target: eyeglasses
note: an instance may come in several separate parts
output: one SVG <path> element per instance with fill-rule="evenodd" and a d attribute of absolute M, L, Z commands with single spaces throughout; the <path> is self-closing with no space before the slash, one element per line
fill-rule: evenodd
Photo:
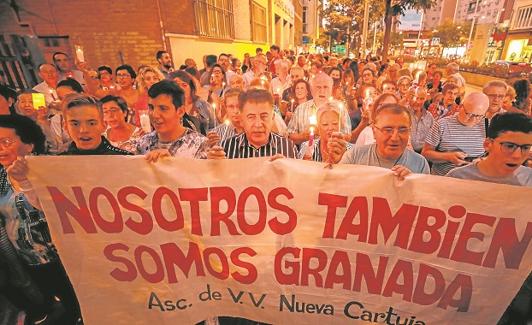
<path fill-rule="evenodd" d="M 510 142 L 500 142 L 501 150 L 504 153 L 509 155 L 514 153 L 518 148 L 521 150 L 521 155 L 527 154 L 529 153 L 532 146 L 531 144 L 528 144 L 520 145 Z"/>
<path fill-rule="evenodd" d="M 394 127 L 386 127 L 380 128 L 375 125 L 374 126 L 375 128 L 384 134 L 388 136 L 390 136 L 392 135 L 397 131 L 399 135 L 406 135 L 410 132 L 410 128 L 406 127 L 392 128 Z"/>
<path fill-rule="evenodd" d="M 470 119 L 480 119 L 484 117 L 486 115 L 482 114 L 476 114 L 470 113 L 466 111 L 464 111 L 467 118 Z"/>
<path fill-rule="evenodd" d="M 0 141 L 0 147 L 4 148 L 8 148 L 15 143 L 15 140 L 10 138 L 1 138 Z"/>
<path fill-rule="evenodd" d="M 125 78 L 132 77 L 128 74 L 117 74 L 116 77 L 119 78 Z"/>
<path fill-rule="evenodd" d="M 507 95 L 503 94 L 505 95 L 495 94 L 487 94 L 488 97 L 498 99 L 502 99 Z"/>

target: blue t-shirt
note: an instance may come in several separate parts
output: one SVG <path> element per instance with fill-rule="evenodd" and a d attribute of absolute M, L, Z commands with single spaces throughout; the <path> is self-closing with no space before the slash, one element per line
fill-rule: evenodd
<path fill-rule="evenodd" d="M 344 164 L 352 164 L 372 166 L 381 167 L 390 169 L 396 165 L 400 165 L 409 169 L 412 173 L 429 174 L 430 172 L 428 163 L 424 157 L 417 153 L 409 149 L 405 149 L 402 155 L 396 160 L 388 160 L 378 157 L 376 151 L 376 144 L 368 144 L 370 145 L 356 146 L 345 152 L 340 162 Z"/>

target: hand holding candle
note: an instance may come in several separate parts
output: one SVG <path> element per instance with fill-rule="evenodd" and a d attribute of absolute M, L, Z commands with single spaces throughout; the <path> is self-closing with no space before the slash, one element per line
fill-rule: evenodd
<path fill-rule="evenodd" d="M 49 89 L 49 92 L 53 100 L 53 101 L 57 101 L 57 98 L 56 98 L 54 89 Z"/>
<path fill-rule="evenodd" d="M 314 150 L 314 136 L 315 128 L 317 125 L 317 117 L 314 113 L 313 115 L 309 116 L 309 123 L 310 125 L 309 130 L 309 134 L 308 147 L 307 151 L 304 156 L 307 156 L 312 157 Z"/>
<path fill-rule="evenodd" d="M 214 102 L 213 101 L 212 105 L 214 117 L 214 126 L 216 126 L 217 122 L 216 106 L 216 103 Z"/>
<path fill-rule="evenodd" d="M 145 133 L 149 133 L 152 131 L 149 116 L 147 111 L 139 111 L 140 124 L 142 129 Z"/>

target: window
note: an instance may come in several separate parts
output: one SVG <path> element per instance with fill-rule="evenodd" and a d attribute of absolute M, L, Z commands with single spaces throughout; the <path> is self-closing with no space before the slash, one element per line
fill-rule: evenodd
<path fill-rule="evenodd" d="M 251 17 L 252 40 L 256 42 L 260 42 L 267 43 L 267 17 L 265 8 L 257 4 L 253 1 L 250 1 Z"/>
<path fill-rule="evenodd" d="M 527 7 L 519 8 L 516 15 L 516 19 L 514 21 L 513 27 L 516 29 L 520 29 L 531 28 L 532 26 L 532 6 Z"/>
<path fill-rule="evenodd" d="M 304 5 L 302 13 L 303 32 L 303 33 L 307 33 L 308 28 L 307 17 L 307 11 L 308 7 Z"/>
<path fill-rule="evenodd" d="M 232 0 L 194 0 L 194 7 L 196 26 L 196 31 L 199 36 L 223 39 L 234 39 L 234 18 L 233 13 Z"/>

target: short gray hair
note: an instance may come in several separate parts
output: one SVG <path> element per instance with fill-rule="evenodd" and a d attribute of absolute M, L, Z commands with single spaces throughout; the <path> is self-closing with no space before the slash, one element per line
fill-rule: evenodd
<path fill-rule="evenodd" d="M 508 90 L 508 86 L 504 81 L 498 80 L 491 80 L 485 84 L 482 91 L 484 92 L 482 93 L 486 93 L 487 89 L 493 87 L 499 88 L 503 88 L 506 92 Z"/>
<path fill-rule="evenodd" d="M 454 70 L 459 71 L 459 67 L 460 68 L 458 63 L 454 62 L 450 62 L 452 63 L 447 64 L 447 68 L 450 68 Z"/>
<path fill-rule="evenodd" d="M 313 87 L 314 87 L 317 82 L 323 82 L 321 81 L 328 83 L 328 85 L 332 88 L 334 82 L 332 78 L 325 73 L 320 71 L 320 72 L 313 77 L 310 81 L 310 86 Z"/>

